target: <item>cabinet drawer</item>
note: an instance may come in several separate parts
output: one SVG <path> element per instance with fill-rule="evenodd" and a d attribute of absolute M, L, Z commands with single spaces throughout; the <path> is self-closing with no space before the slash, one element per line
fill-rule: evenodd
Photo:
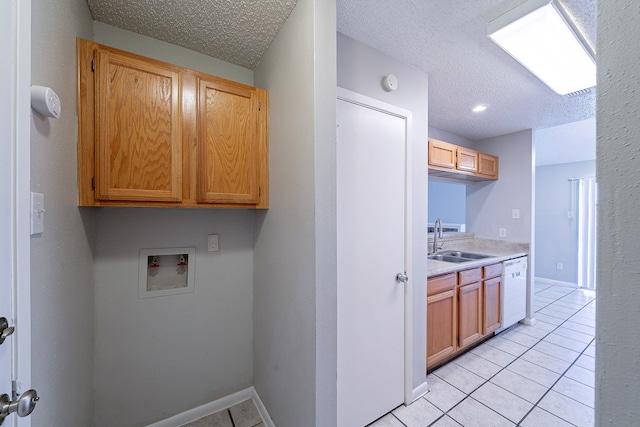
<path fill-rule="evenodd" d="M 502 263 L 498 263 L 496 264 L 485 266 L 483 268 L 483 278 L 487 279 L 488 278 L 497 277 L 501 275 L 502 273 Z"/>
<path fill-rule="evenodd" d="M 427 295 L 429 296 L 437 294 L 455 288 L 457 281 L 456 273 L 451 273 L 445 275 L 429 278 L 427 280 Z"/>
<path fill-rule="evenodd" d="M 482 268 L 479 267 L 474 269 L 466 270 L 458 272 L 458 285 L 465 285 L 471 283 L 480 281 L 482 278 Z"/>

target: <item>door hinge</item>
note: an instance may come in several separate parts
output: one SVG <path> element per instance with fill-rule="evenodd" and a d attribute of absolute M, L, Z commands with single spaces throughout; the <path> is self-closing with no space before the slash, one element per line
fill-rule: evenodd
<path fill-rule="evenodd" d="M 94 191 L 95 189 L 95 177 L 92 177 L 91 182 L 91 186 Z"/>
<path fill-rule="evenodd" d="M 258 101 L 258 111 L 261 111 L 261 101 Z"/>
<path fill-rule="evenodd" d="M 259 187 L 258 190 L 258 196 L 261 196 L 261 187 Z"/>
<path fill-rule="evenodd" d="M 93 58 L 91 61 L 91 71 L 94 72 L 95 72 L 95 61 Z"/>

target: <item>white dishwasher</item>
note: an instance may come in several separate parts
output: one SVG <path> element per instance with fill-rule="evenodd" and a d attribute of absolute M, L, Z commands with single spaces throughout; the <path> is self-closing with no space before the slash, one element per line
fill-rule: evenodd
<path fill-rule="evenodd" d="M 509 260 L 504 262 L 503 269 L 503 278 L 501 296 L 501 327 L 496 333 L 513 325 L 526 317 L 527 283 L 527 256 Z"/>

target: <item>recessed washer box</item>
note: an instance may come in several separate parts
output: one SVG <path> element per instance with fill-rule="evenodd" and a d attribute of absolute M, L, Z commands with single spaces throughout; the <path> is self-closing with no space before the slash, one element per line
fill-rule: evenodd
<path fill-rule="evenodd" d="M 194 292 L 195 262 L 195 247 L 185 247 L 181 248 L 140 249 L 139 262 L 139 287 L 138 298 L 147 298 L 174 295 Z"/>

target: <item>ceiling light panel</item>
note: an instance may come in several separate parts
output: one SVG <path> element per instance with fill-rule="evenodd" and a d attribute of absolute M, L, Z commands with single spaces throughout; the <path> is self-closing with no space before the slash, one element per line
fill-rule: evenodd
<path fill-rule="evenodd" d="M 530 0 L 490 22 L 488 28 L 488 34 L 491 39 L 557 93 L 562 95 L 596 86 L 596 66 L 593 53 L 560 6 L 549 0 Z"/>

